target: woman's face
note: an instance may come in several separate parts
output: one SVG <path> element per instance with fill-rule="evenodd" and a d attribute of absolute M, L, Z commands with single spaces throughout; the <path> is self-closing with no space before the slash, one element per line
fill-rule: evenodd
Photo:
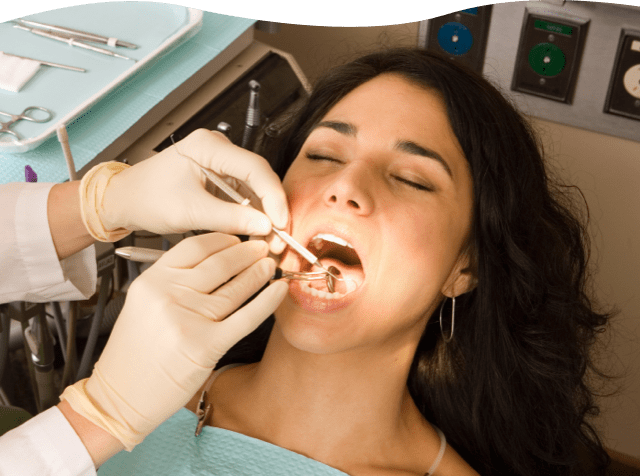
<path fill-rule="evenodd" d="M 359 86 L 334 106 L 311 132 L 284 178 L 283 184 L 290 203 L 292 236 L 311 250 L 325 267 L 336 266 L 344 277 L 357 283 L 357 289 L 343 296 L 313 295 L 301 282 L 291 281 L 289 294 L 276 313 L 276 325 L 289 343 L 301 349 L 319 353 L 329 353 L 361 348 L 379 349 L 385 345 L 401 348 L 418 341 L 428 318 L 444 296 L 454 296 L 469 290 L 472 279 L 466 269 L 468 263 L 465 248 L 472 221 L 472 181 L 467 161 L 452 130 L 442 101 L 437 93 L 414 85 L 398 75 L 383 74 Z M 294 252 L 286 251 L 281 264 L 284 269 L 310 271 L 312 266 Z M 317 283 L 314 288 L 327 288 Z"/>

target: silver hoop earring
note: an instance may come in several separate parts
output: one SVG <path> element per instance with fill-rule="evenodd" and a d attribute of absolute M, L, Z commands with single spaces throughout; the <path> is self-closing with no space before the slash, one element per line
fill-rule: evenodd
<path fill-rule="evenodd" d="M 442 303 L 440 310 L 440 324 L 441 332 L 444 342 L 447 343 L 451 342 L 454 334 L 455 320 L 455 297 L 451 298 L 452 302 L 451 323 L 451 329 L 449 337 L 447 338 L 443 330 L 442 321 L 442 316 L 444 305 L 446 301 L 446 296 Z"/>

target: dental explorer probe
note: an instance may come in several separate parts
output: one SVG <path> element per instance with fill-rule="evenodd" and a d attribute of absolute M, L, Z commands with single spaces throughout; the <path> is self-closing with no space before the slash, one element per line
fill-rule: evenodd
<path fill-rule="evenodd" d="M 96 34 L 60 26 L 42 23 L 31 20 L 21 19 L 16 19 L 15 22 L 16 22 L 47 31 L 57 32 L 76 39 L 106 44 L 110 46 L 123 47 L 134 49 L 138 49 L 137 45 L 130 43 L 124 41 L 116 38 L 112 38 Z"/>
<path fill-rule="evenodd" d="M 137 62 L 137 60 L 111 51 L 107 49 L 102 48 L 88 44 L 70 37 L 60 35 L 35 28 L 30 28 L 20 24 L 15 24 L 14 27 L 23 30 L 27 31 L 40 36 L 62 42 L 74 47 L 77 47 L 96 52 L 101 54 Z"/>
<path fill-rule="evenodd" d="M 213 172 L 203 167 L 193 159 L 182 154 L 178 149 L 177 145 L 174 140 L 172 135 L 170 138 L 180 156 L 184 157 L 194 162 L 212 183 L 222 190 L 226 195 L 237 203 L 243 206 L 250 205 L 250 199 L 242 196 L 219 176 Z M 310 263 L 314 266 L 319 268 L 329 275 L 335 280 L 339 278 L 329 271 L 321 264 L 316 256 L 299 243 L 292 237 L 284 231 L 272 226 L 272 231 L 294 250 Z"/>

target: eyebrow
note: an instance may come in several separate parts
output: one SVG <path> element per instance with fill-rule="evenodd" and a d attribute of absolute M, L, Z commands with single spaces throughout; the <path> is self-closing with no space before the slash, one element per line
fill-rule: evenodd
<path fill-rule="evenodd" d="M 395 149 L 414 155 L 416 155 L 427 158 L 433 159 L 441 165 L 450 177 L 454 177 L 448 164 L 437 152 L 419 145 L 413 141 L 401 140 L 395 145 Z M 353 124 L 336 121 L 323 121 L 318 123 L 314 129 L 322 127 L 331 129 L 341 134 L 355 137 L 357 133 L 357 129 Z"/>
<path fill-rule="evenodd" d="M 349 123 L 340 122 L 336 121 L 323 121 L 318 123 L 315 128 L 323 127 L 331 129 L 337 132 L 345 135 L 354 136 L 357 134 L 357 128 L 353 125 Z"/>
<path fill-rule="evenodd" d="M 450 177 L 453 177 L 452 171 L 446 161 L 436 152 L 430 149 L 421 146 L 411 141 L 399 141 L 394 148 L 411 154 L 433 159 L 439 163 L 445 170 Z"/>

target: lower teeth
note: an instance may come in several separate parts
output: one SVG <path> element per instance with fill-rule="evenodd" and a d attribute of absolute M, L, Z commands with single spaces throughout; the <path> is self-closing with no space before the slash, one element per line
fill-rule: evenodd
<path fill-rule="evenodd" d="M 337 292 L 331 293 L 321 290 L 316 289 L 311 287 L 305 283 L 301 283 L 301 289 L 305 292 L 315 297 L 318 297 L 322 299 L 333 300 L 339 299 L 352 292 L 357 288 L 357 283 L 350 279 L 345 280 L 346 290 L 345 294 Z"/>

